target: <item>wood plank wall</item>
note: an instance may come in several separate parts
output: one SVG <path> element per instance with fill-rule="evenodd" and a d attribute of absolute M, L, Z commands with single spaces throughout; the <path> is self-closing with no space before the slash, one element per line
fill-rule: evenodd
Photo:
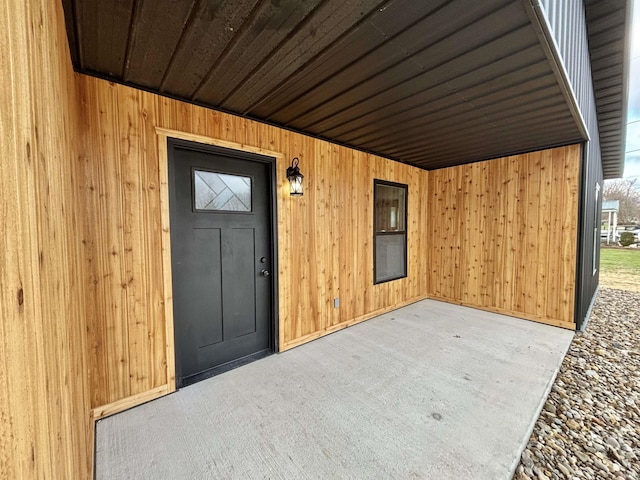
<path fill-rule="evenodd" d="M 0 8 L 0 69 L 2 81 L 0 89 L 0 193 L 2 200 L 0 214 L 0 386 L 0 479 L 86 479 L 92 475 L 93 426 L 89 416 L 90 411 L 86 365 L 85 304 L 85 274 L 82 260 L 78 189 L 77 161 L 81 154 L 80 107 L 75 93 L 76 83 L 71 66 L 60 2 L 47 0 L 8 0 Z"/>
<path fill-rule="evenodd" d="M 569 146 L 429 172 L 430 288 L 430 297 L 574 329 L 574 308 L 580 145 Z"/>
<path fill-rule="evenodd" d="M 163 286 L 161 169 L 166 169 L 166 161 L 158 150 L 156 127 L 223 141 L 242 148 L 280 153 L 277 163 L 280 346 L 283 350 L 398 306 L 423 298 L 427 290 L 427 244 L 423 240 L 427 231 L 426 202 L 428 175 L 425 171 L 284 130 L 85 76 L 78 76 L 78 88 L 87 118 L 87 154 L 82 192 L 87 220 L 84 236 L 90 289 L 87 293 L 91 397 L 96 416 L 117 411 L 152 396 L 166 391 L 167 380 L 166 327 Z M 409 184 L 409 277 L 401 280 L 373 286 L 372 195 L 374 178 Z M 300 198 L 289 197 L 285 171 L 293 157 L 300 157 L 300 168 L 305 177 L 305 195 Z M 334 309 L 332 299 L 340 297 L 340 308 Z"/>

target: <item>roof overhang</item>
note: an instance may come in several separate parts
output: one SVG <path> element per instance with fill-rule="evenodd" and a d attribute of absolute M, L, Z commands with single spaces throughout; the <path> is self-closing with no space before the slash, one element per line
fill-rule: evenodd
<path fill-rule="evenodd" d="M 523 0 L 448 1 L 380 0 L 234 0 L 221 1 L 187 0 L 63 0 L 73 64 L 76 70 L 200 105 L 244 116 L 428 169 L 438 168 L 584 141 L 587 137 L 569 102 Z M 601 137 L 606 158 L 606 175 L 616 175 L 623 160 L 621 138 L 615 136 L 626 102 L 625 44 L 609 40 L 606 15 L 599 3 L 615 6 L 616 18 L 627 21 L 626 1 L 586 2 L 598 108 L 602 112 Z M 606 59 L 614 55 L 618 73 L 612 76 Z M 606 99 L 616 95 L 614 105 Z"/>
<path fill-rule="evenodd" d="M 625 154 L 628 92 L 630 63 L 630 47 L 632 8 L 632 0 L 586 0 L 586 13 L 593 81 L 595 93 L 604 178 L 609 179 L 623 177 Z"/>

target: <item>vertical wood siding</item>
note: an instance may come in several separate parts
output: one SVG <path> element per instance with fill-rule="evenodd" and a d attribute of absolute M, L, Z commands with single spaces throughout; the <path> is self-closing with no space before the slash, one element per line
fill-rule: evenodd
<path fill-rule="evenodd" d="M 86 262 L 90 276 L 88 297 L 89 341 L 91 400 L 97 416 L 122 408 L 124 398 L 138 404 L 145 391 L 161 392 L 168 383 L 167 370 L 166 329 L 167 316 L 164 311 L 162 234 L 161 169 L 166 169 L 166 160 L 159 155 L 156 127 L 182 132 L 282 154 L 277 159 L 280 348 L 285 349 L 426 296 L 427 286 L 427 208 L 426 204 L 428 172 L 419 169 L 284 130 L 81 75 L 78 87 L 88 120 L 86 177 L 83 188 L 86 222 Z M 373 178 L 409 184 L 408 278 L 373 286 Z M 299 198 L 289 197 L 285 171 L 293 157 L 300 157 L 300 168 L 305 177 L 305 195 Z M 333 298 L 340 298 L 340 308 L 333 308 Z"/>
<path fill-rule="evenodd" d="M 2 80 L 0 91 L 0 192 L 2 196 L 0 219 L 0 403 L 0 479 L 83 479 L 91 477 L 93 434 L 89 414 L 85 325 L 85 278 L 81 253 L 82 221 L 77 207 L 83 199 L 78 198 L 78 159 L 81 154 L 80 106 L 75 93 L 76 85 L 69 57 L 61 3 L 45 0 L 5 1 L 0 9 L 0 69 Z"/>
<path fill-rule="evenodd" d="M 429 241 L 431 245 L 429 292 L 431 297 L 571 328 L 575 327 L 573 322 L 580 145 L 566 147 L 503 158 L 429 172 Z"/>

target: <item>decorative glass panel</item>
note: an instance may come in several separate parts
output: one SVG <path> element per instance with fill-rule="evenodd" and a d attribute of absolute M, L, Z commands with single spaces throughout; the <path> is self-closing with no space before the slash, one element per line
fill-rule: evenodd
<path fill-rule="evenodd" d="M 195 210 L 214 211 L 226 211 L 251 212 L 251 178 L 237 175 L 218 173 L 198 170 L 194 170 Z"/>

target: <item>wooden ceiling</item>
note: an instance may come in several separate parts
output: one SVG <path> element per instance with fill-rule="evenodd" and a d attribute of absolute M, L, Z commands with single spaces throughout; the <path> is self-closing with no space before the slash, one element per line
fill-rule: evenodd
<path fill-rule="evenodd" d="M 585 140 L 569 109 L 521 0 L 435 0 L 427 1 L 405 0 L 63 0 L 73 63 L 78 71 L 291 129 L 428 169 L 438 168 Z"/>

